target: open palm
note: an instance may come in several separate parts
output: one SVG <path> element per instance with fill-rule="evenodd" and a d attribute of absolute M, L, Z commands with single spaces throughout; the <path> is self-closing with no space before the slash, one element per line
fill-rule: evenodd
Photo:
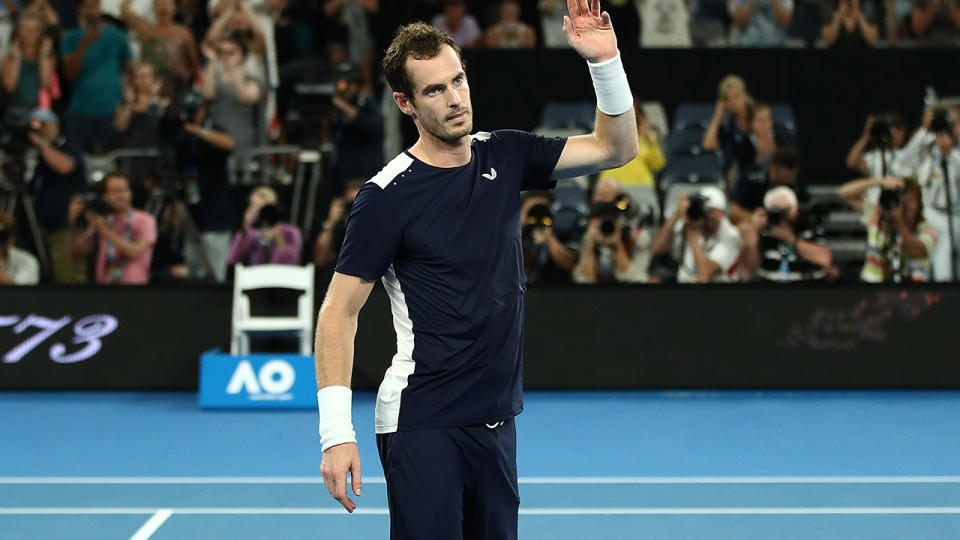
<path fill-rule="evenodd" d="M 566 0 L 570 16 L 564 16 L 563 30 L 571 46 L 582 56 L 590 62 L 601 62 L 617 55 L 617 41 L 608 12 L 600 12 L 600 0 Z"/>

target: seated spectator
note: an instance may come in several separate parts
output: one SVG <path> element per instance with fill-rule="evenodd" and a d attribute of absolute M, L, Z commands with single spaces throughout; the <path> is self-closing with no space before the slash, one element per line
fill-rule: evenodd
<path fill-rule="evenodd" d="M 756 226 L 759 231 L 759 243 L 749 246 L 744 241 L 741 252 L 741 278 L 747 282 L 756 276 L 765 281 L 786 282 L 821 279 L 829 275 L 834 278 L 831 253 L 815 231 L 801 220 L 798 200 L 792 189 L 786 186 L 779 186 L 771 189 L 765 195 L 763 208 L 758 211 Z"/>
<path fill-rule="evenodd" d="M 823 26 L 822 33 L 822 38 L 827 47 L 846 50 L 861 49 L 866 49 L 874 46 L 879 37 L 879 30 L 878 26 L 868 21 L 861 9 L 860 0 L 839 0 L 838 5 L 831 22 Z"/>
<path fill-rule="evenodd" d="M 726 198 L 720 187 L 708 186 L 692 197 L 682 193 L 678 198 L 676 210 L 659 230 L 651 245 L 651 252 L 656 255 L 670 254 L 677 263 L 676 282 L 681 283 L 716 283 L 738 281 L 737 263 L 741 246 L 741 235 L 726 216 Z"/>
<path fill-rule="evenodd" d="M 332 141 L 336 155 L 333 170 L 336 182 L 344 182 L 356 179 L 368 180 L 384 167 L 383 147 L 384 135 L 384 119 L 380 103 L 367 97 L 363 92 L 363 81 L 360 72 L 350 62 L 342 62 L 337 66 L 335 94 L 332 99 L 333 109 L 331 115 L 331 123 Z"/>
<path fill-rule="evenodd" d="M 931 258 L 938 242 L 938 233 L 924 218 L 924 207 L 920 185 L 915 178 L 900 178 L 886 177 L 855 180 L 840 187 L 840 194 L 848 204 L 860 213 L 867 230 L 866 256 L 860 277 L 862 281 L 875 283 L 908 281 L 923 282 L 931 279 Z"/>
<path fill-rule="evenodd" d="M 723 155 L 723 167 L 726 172 L 733 164 L 739 147 L 747 141 L 750 124 L 751 99 L 747 92 L 744 80 L 738 76 L 730 74 L 724 77 L 718 85 L 718 97 L 714 113 L 703 136 L 701 146 L 705 151 L 720 150 Z"/>
<path fill-rule="evenodd" d="M 577 264 L 578 258 L 576 250 L 560 241 L 554 233 L 552 207 L 552 193 L 547 191 L 531 191 L 523 193 L 520 210 L 522 247 L 526 280 L 527 284 L 546 283 L 569 283 L 571 279 L 571 272 Z"/>
<path fill-rule="evenodd" d="M 152 256 L 157 237 L 157 226 L 153 215 L 132 208 L 132 194 L 128 179 L 119 173 L 110 173 L 97 185 L 102 198 L 104 214 L 71 204 L 70 219 L 75 223 L 81 212 L 88 224 L 86 232 L 75 241 L 75 254 L 79 257 L 85 257 L 92 251 L 96 238 L 95 265 L 95 283 L 100 284 L 131 284 L 144 285 L 149 283 Z"/>
<path fill-rule="evenodd" d="M 245 42 L 232 33 L 231 35 L 217 42 L 215 49 L 204 47 L 204 53 L 208 59 L 208 63 L 203 72 L 202 87 L 203 98 L 209 101 L 209 116 L 211 121 L 222 128 L 234 142 L 232 158 L 233 170 L 240 171 L 245 167 L 248 150 L 262 144 L 265 135 L 261 128 L 262 124 L 259 117 L 259 105 L 263 92 L 262 81 L 249 74 L 245 68 L 245 60 L 248 54 Z"/>
<path fill-rule="evenodd" d="M 639 283 L 648 281 L 648 270 L 650 259 L 650 236 L 649 231 L 628 221 L 622 209 L 617 206 L 618 200 L 622 200 L 622 192 L 620 184 L 611 177 L 598 181 L 591 198 L 592 204 L 590 218 L 582 239 L 579 254 L 579 260 L 573 271 L 573 280 L 578 283 Z"/>
<path fill-rule="evenodd" d="M 516 0 L 502 0 L 500 7 L 500 19 L 484 33 L 484 45 L 491 48 L 533 48 L 536 44 L 536 31 L 529 25 L 520 20 L 521 10 L 520 2 Z"/>
<path fill-rule="evenodd" d="M 248 206 L 244 214 L 242 230 L 234 235 L 228 258 L 229 265 L 240 264 L 248 265 L 269 264 L 284 264 L 299 265 L 301 260 L 302 237 L 298 227 L 280 221 L 277 195 L 270 187 L 259 187 L 250 194 Z"/>
<path fill-rule="evenodd" d="M 728 8 L 734 31 L 730 42 L 746 47 L 776 47 L 785 45 L 786 35 L 786 29 L 791 23 L 793 16 L 794 4 L 793 0 L 729 0 Z"/>
<path fill-rule="evenodd" d="M 797 180 L 799 166 L 796 151 L 789 147 L 785 147 L 777 150 L 771 159 L 770 167 L 763 176 L 749 176 L 738 182 L 732 197 L 730 213 L 732 221 L 739 226 L 751 219 L 758 210 L 762 210 L 764 198 L 773 187 L 784 186 L 791 188 L 798 198 L 801 204 L 805 203 L 809 198 L 806 187 Z"/>
<path fill-rule="evenodd" d="M 8 212 L 0 210 L 0 285 L 36 285 L 39 281 L 40 273 L 39 264 L 36 258 L 28 252 L 16 247 L 17 226 L 13 216 Z"/>
<path fill-rule="evenodd" d="M 14 35 L 0 65 L 3 86 L 6 91 L 6 107 L 11 114 L 24 114 L 38 107 L 40 89 L 49 88 L 55 75 L 56 65 L 52 39 L 43 35 L 45 24 L 39 11 L 29 8 L 21 17 Z"/>
<path fill-rule="evenodd" d="M 442 13 L 433 18 L 431 24 L 449 34 L 461 48 L 467 48 L 479 46 L 482 42 L 483 36 L 480 26 L 474 16 L 467 14 L 464 0 L 445 0 Z"/>
<path fill-rule="evenodd" d="M 851 148 L 848 154 L 846 162 L 847 167 L 871 178 L 886 176 L 892 172 L 893 166 L 903 147 L 906 142 L 906 129 L 903 121 L 899 114 L 891 113 L 886 115 L 869 116 L 865 122 L 863 133 Z"/>
<path fill-rule="evenodd" d="M 326 218 L 321 225 L 321 232 L 316 239 L 314 249 L 314 264 L 318 267 L 331 267 L 335 266 L 346 232 L 346 224 L 353 201 L 365 181 L 361 180 L 351 180 L 346 183 L 346 189 L 342 195 L 333 199 Z"/>
<path fill-rule="evenodd" d="M 943 46 L 956 46 L 960 41 L 960 9 L 955 0 L 915 0 L 909 20 L 909 34 L 916 42 L 924 45 Z"/>
<path fill-rule="evenodd" d="M 645 48 L 665 48 L 676 47 L 687 48 L 692 46 L 690 27 L 690 6 L 694 0 L 639 0 L 641 26 L 640 45 Z"/>
<path fill-rule="evenodd" d="M 176 6 L 173 0 L 153 0 L 153 9 L 155 22 L 151 22 L 133 12 L 130 8 L 132 0 L 123 0 L 121 6 L 121 19 L 136 32 L 141 48 L 140 56 L 141 61 L 153 67 L 155 76 L 165 83 L 161 95 L 174 98 L 191 85 L 193 79 L 200 68 L 200 62 L 194 37 L 189 28 L 174 21 Z"/>
<path fill-rule="evenodd" d="M 539 0 L 539 6 L 541 25 L 541 32 L 543 36 L 544 46 L 548 48 L 565 48 L 570 47 L 562 30 L 563 24 L 563 17 L 568 13 L 566 0 Z"/>
<path fill-rule="evenodd" d="M 663 169 L 666 161 L 656 134 L 651 128 L 649 120 L 644 113 L 642 103 L 635 99 L 634 104 L 638 134 L 638 142 L 639 148 L 638 155 L 631 161 L 625 165 L 616 169 L 607 170 L 600 173 L 600 179 L 612 178 L 624 185 L 642 185 L 655 186 L 654 173 Z"/>
<path fill-rule="evenodd" d="M 103 21 L 99 0 L 82 0 L 78 7 L 79 27 L 64 33 L 61 42 L 61 49 L 65 78 L 72 82 L 72 91 L 66 119 L 68 139 L 79 145 L 81 151 L 103 150 L 117 144 L 117 135 L 113 124 L 115 111 L 122 99 L 122 74 L 130 71 L 132 56 L 126 34 L 121 30 Z"/>
<path fill-rule="evenodd" d="M 51 110 L 37 110 L 32 113 L 30 137 L 32 144 L 38 151 L 38 160 L 31 183 L 39 223 L 47 235 L 46 239 L 50 254 L 54 281 L 58 283 L 86 283 L 86 267 L 72 258 L 72 244 L 69 233 L 68 207 L 75 196 L 79 197 L 86 189 L 85 167 L 81 152 L 66 138 L 61 136 L 58 118 Z"/>
<path fill-rule="evenodd" d="M 122 137 L 120 147 L 132 149 L 158 149 L 163 141 L 161 137 L 162 131 L 161 121 L 165 111 L 165 102 L 158 96 L 163 83 L 156 77 L 153 65 L 138 62 L 133 69 L 132 83 L 124 87 L 124 102 L 118 106 L 115 114 L 114 127 Z M 133 192 L 133 207 L 143 208 L 156 178 L 155 160 L 151 158 L 135 158 L 130 163 L 130 180 Z"/>

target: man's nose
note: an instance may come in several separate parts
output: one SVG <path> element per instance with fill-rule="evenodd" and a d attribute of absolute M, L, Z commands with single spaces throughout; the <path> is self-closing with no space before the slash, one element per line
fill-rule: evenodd
<path fill-rule="evenodd" d="M 455 107 L 459 105 L 463 101 L 461 97 L 455 88 L 449 86 L 448 91 L 448 102 L 451 107 Z"/>

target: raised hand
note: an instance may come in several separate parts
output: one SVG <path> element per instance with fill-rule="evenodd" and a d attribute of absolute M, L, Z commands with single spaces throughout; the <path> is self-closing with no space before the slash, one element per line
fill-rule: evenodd
<path fill-rule="evenodd" d="M 608 12 L 601 12 L 599 0 L 567 0 L 569 15 L 564 17 L 563 31 L 570 45 L 589 62 L 598 63 L 615 57 L 617 53 L 617 41 Z"/>

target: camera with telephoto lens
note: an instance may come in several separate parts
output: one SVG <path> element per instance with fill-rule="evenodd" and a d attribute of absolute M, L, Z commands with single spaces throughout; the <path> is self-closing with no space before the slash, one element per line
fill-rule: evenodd
<path fill-rule="evenodd" d="M 772 227 L 780 225 L 787 221 L 789 209 L 784 208 L 774 208 L 766 210 L 768 226 Z"/>
<path fill-rule="evenodd" d="M 686 214 L 687 219 L 691 221 L 697 221 L 705 217 L 706 213 L 706 198 L 698 194 L 693 194 L 688 197 L 689 205 Z"/>
<path fill-rule="evenodd" d="M 887 211 L 893 210 L 899 207 L 902 201 L 902 189 L 883 189 L 880 195 L 879 202 L 882 208 Z"/>
<path fill-rule="evenodd" d="M 204 99 L 199 92 L 190 90 L 183 93 L 168 106 L 160 120 L 160 136 L 167 141 L 175 142 L 181 140 L 185 133 L 184 124 L 195 122 L 197 113 L 204 104 Z"/>
<path fill-rule="evenodd" d="M 885 116 L 880 116 L 875 118 L 871 125 L 868 136 L 868 148 L 892 149 L 893 145 L 893 135 L 892 131 L 893 125 L 889 118 Z"/>
<path fill-rule="evenodd" d="M 81 228 L 87 228 L 89 225 L 85 215 L 88 212 L 98 216 L 107 216 L 114 213 L 114 208 L 106 201 L 96 193 L 88 193 L 84 195 L 83 208 L 83 212 L 77 218 L 77 226 Z"/>
<path fill-rule="evenodd" d="M 620 193 L 614 201 L 610 202 L 597 202 L 592 205 L 590 214 L 590 218 L 594 219 L 598 218 L 601 219 L 600 229 L 601 233 L 604 237 L 610 237 L 617 233 L 617 220 L 621 218 L 625 220 L 631 219 L 635 215 L 637 210 L 635 206 L 628 195 Z"/>
<path fill-rule="evenodd" d="M 267 204 L 260 208 L 256 219 L 254 223 L 254 227 L 264 229 L 270 228 L 276 225 L 280 220 L 280 210 L 278 206 L 274 204 Z"/>
<path fill-rule="evenodd" d="M 522 236 L 524 243 L 532 242 L 533 235 L 534 231 L 552 227 L 554 218 L 553 213 L 550 207 L 547 203 L 537 203 L 530 206 L 528 210 L 524 221 L 522 224 Z"/>

